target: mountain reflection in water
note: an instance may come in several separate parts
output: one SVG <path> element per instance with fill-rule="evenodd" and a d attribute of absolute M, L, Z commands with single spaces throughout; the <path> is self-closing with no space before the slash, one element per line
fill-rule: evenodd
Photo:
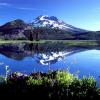
<path fill-rule="evenodd" d="M 30 57 L 34 58 L 35 56 L 36 60 L 36 61 L 41 62 L 39 63 L 46 65 L 44 64 L 48 65 L 49 60 L 52 64 L 53 61 L 58 61 L 64 58 L 65 56 L 70 55 L 75 53 L 84 51 L 90 49 L 91 49 L 91 47 L 83 46 L 85 47 L 79 46 L 69 46 L 62 44 L 56 44 L 58 43 L 52 44 L 33 44 L 23 43 L 21 44 L 6 44 L 0 45 L 0 54 L 1 54 L 9 58 L 17 60 L 22 60 L 26 57 Z"/>

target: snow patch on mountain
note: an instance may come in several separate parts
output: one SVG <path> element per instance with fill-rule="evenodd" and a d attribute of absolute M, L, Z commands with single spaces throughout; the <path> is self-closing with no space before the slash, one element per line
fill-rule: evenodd
<path fill-rule="evenodd" d="M 83 33 L 88 31 L 78 28 L 77 28 L 71 25 L 67 24 L 63 21 L 58 19 L 57 17 L 53 16 L 49 17 L 48 15 L 43 15 L 45 16 L 40 16 L 35 19 L 32 24 L 39 27 L 46 27 L 59 29 L 64 30 L 68 30 L 66 31 L 77 33 L 78 32 L 79 33 Z"/>

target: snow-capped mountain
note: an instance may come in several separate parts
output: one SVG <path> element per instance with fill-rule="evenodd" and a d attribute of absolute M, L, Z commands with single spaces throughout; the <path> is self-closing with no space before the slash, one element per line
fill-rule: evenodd
<path fill-rule="evenodd" d="M 59 20 L 58 18 L 54 16 L 50 16 L 50 17 L 47 15 L 43 16 L 40 16 L 33 20 L 32 24 L 36 26 L 43 27 L 56 28 L 57 29 L 66 30 L 70 32 L 78 33 L 82 33 L 87 32 L 86 30 L 74 27 L 74 26 L 67 24 L 63 21 Z"/>

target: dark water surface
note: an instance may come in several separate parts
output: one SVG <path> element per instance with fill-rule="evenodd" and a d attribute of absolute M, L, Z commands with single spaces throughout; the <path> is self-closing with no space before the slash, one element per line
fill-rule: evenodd
<path fill-rule="evenodd" d="M 21 44 L 4 44 L 0 45 L 0 75 L 5 76 L 6 72 L 5 66 L 9 66 L 10 72 L 20 72 L 24 73 L 29 74 L 33 72 L 46 72 L 46 73 L 50 70 L 68 70 L 72 73 L 79 73 L 79 77 L 81 78 L 84 76 L 91 76 L 91 75 L 95 77 L 99 84 L 100 82 L 100 47 L 90 46 L 70 46 L 58 43 L 50 44 L 51 43 L 43 44 L 28 44 L 25 43 Z"/>

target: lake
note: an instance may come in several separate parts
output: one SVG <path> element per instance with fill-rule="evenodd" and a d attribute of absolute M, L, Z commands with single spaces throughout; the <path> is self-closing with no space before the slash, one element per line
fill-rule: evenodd
<path fill-rule="evenodd" d="M 1 76 L 5 76 L 6 75 L 6 71 L 5 66 L 9 66 L 10 73 L 15 72 L 19 72 L 27 74 L 38 72 L 41 72 L 46 73 L 50 70 L 69 70 L 71 73 L 80 75 L 79 76 L 79 78 L 82 78 L 84 76 L 88 76 L 86 77 L 93 76 L 94 76 L 98 82 L 99 84 L 100 82 L 100 47 L 96 46 L 72 46 L 59 43 L 55 43 L 51 44 L 51 43 L 38 44 L 19 43 L 15 44 L 1 44 L 0 47 L 0 74 Z"/>

